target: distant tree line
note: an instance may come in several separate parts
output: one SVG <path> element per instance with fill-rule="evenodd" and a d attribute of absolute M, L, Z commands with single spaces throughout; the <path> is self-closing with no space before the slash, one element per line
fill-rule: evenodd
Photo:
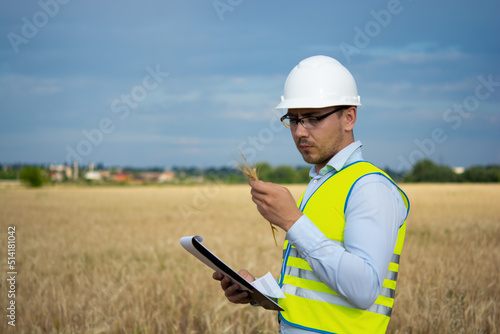
<path fill-rule="evenodd" d="M 255 165 L 259 179 L 270 182 L 286 184 L 301 183 L 307 183 L 309 180 L 309 173 L 310 167 L 293 167 L 286 165 L 281 165 L 273 168 L 269 163 L 262 162 Z M 248 182 L 248 178 L 239 170 L 237 168 L 229 167 L 212 167 L 203 169 L 194 167 L 188 168 L 183 168 L 175 167 L 172 169 L 181 179 L 196 176 L 203 177 L 205 181 L 212 182 L 222 182 L 232 184 Z"/>
<path fill-rule="evenodd" d="M 396 181 L 409 182 L 481 182 L 485 183 L 500 182 L 500 165 L 474 166 L 464 170 L 463 173 L 457 173 L 451 167 L 437 164 L 427 158 L 416 163 L 410 171 L 406 173 L 394 171 L 386 167 L 385 171 Z M 207 168 L 191 167 L 173 167 L 177 181 L 182 184 L 205 182 L 212 183 L 219 182 L 231 184 L 246 183 L 249 179 L 235 167 L 211 167 Z M 286 165 L 281 165 L 274 167 L 265 162 L 255 164 L 260 180 L 282 184 L 309 183 L 310 166 L 301 166 L 293 167 Z M 6 168 L 0 164 L 0 179 L 9 180 L 20 180 L 25 184 L 32 187 L 39 187 L 50 181 L 47 172 L 47 168 L 41 165 L 11 165 Z M 141 171 L 160 171 L 164 169 L 158 167 L 141 169 L 128 167 L 123 170 L 136 174 Z M 104 169 L 104 165 L 101 164 L 100 169 Z"/>
<path fill-rule="evenodd" d="M 457 173 L 450 167 L 443 165 L 439 165 L 428 159 L 424 159 L 416 163 L 409 172 L 396 171 L 389 168 L 384 168 L 384 171 L 396 181 L 401 182 L 480 182 L 488 183 L 495 182 L 500 182 L 500 165 L 480 166 L 474 166 L 467 169 L 462 173 Z M 264 161 L 255 165 L 260 179 L 265 181 L 283 184 L 304 183 L 309 183 L 309 176 L 310 166 L 305 166 L 293 167 L 286 165 L 282 165 L 274 167 Z M 203 176 L 206 181 L 220 181 L 226 183 L 244 183 L 248 181 L 247 177 L 235 168 L 229 167 L 214 167 L 202 169 L 194 167 L 186 168 L 174 167 L 173 170 L 181 177 Z"/>
<path fill-rule="evenodd" d="M 434 163 L 432 160 L 425 159 L 416 163 L 410 172 L 404 176 L 403 181 L 408 182 L 481 182 L 485 183 L 500 182 L 500 165 L 492 165 L 483 167 L 481 166 L 475 166 L 465 169 L 463 173 L 457 173 L 451 168 L 447 166 Z"/>
<path fill-rule="evenodd" d="M 19 179 L 31 187 L 41 187 L 47 180 L 46 174 L 43 172 L 42 168 L 38 167 L 27 166 L 22 168 L 19 175 Z"/>
<path fill-rule="evenodd" d="M 47 175 L 43 168 L 43 167 L 35 165 L 16 165 L 15 167 L 5 168 L 0 164 L 0 180 L 20 180 L 25 184 L 30 187 L 41 187 L 44 183 L 48 181 Z"/>
<path fill-rule="evenodd" d="M 480 166 L 474 166 L 467 169 L 462 173 L 458 174 L 450 167 L 443 165 L 439 165 L 428 159 L 424 159 L 416 163 L 409 172 L 396 171 L 389 168 L 384 168 L 384 171 L 396 181 L 401 182 L 482 182 L 486 183 L 493 182 L 500 182 L 500 165 Z M 180 181 L 185 181 L 189 182 L 193 177 L 203 178 L 204 182 L 220 182 L 232 184 L 243 183 L 249 182 L 247 178 L 241 171 L 233 167 L 211 167 L 207 168 L 193 167 L 173 167 L 172 170 Z M 298 166 L 294 167 L 286 165 L 281 165 L 274 167 L 265 162 L 261 162 L 254 165 L 261 180 L 271 182 L 282 184 L 309 183 L 309 172 L 312 166 Z"/>

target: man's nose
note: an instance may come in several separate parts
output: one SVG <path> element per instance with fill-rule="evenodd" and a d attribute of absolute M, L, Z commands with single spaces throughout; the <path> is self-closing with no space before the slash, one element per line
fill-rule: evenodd
<path fill-rule="evenodd" d="M 299 137 L 307 137 L 309 133 L 309 132 L 304 126 L 302 123 L 303 122 L 297 122 L 297 124 L 294 130 L 295 135 Z"/>

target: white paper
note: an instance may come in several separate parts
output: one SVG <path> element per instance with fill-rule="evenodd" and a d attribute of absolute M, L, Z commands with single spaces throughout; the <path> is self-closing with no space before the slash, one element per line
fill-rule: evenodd
<path fill-rule="evenodd" d="M 274 298 L 286 298 L 275 279 L 269 271 L 267 274 L 257 279 L 251 283 L 255 288 L 263 294 L 269 297 Z"/>

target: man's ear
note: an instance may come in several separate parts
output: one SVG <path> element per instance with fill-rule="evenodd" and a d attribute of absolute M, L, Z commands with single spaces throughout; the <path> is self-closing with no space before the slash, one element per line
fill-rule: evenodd
<path fill-rule="evenodd" d="M 352 106 L 343 111 L 345 112 L 343 114 L 345 129 L 347 131 L 352 131 L 356 121 L 357 115 L 357 108 L 356 106 Z"/>

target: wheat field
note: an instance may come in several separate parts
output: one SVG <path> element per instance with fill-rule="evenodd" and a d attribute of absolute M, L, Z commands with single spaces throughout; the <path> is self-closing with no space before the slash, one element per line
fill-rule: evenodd
<path fill-rule="evenodd" d="M 277 278 L 281 261 L 281 249 L 275 245 L 268 223 L 260 217 L 250 197 L 248 185 L 216 185 L 194 186 L 130 187 L 50 187 L 39 189 L 0 189 L 0 261 L 3 278 L 0 282 L 1 333 L 277 333 L 276 313 L 245 305 L 233 305 L 226 301 L 217 282 L 211 279 L 212 271 L 200 263 L 179 245 L 181 236 L 198 235 L 205 237 L 205 245 L 236 270 L 244 267 L 258 277 L 270 271 Z M 388 333 L 498 333 L 500 320 L 500 226 L 500 185 L 455 185 L 402 184 L 411 201 L 407 236 L 402 256 L 395 306 Z M 9 289 L 7 260 L 8 226 L 16 226 L 15 328 L 8 324 Z M 289 188 L 297 199 L 305 185 L 295 185 Z M 284 234 L 281 230 L 277 235 L 279 243 L 283 241 Z"/>

